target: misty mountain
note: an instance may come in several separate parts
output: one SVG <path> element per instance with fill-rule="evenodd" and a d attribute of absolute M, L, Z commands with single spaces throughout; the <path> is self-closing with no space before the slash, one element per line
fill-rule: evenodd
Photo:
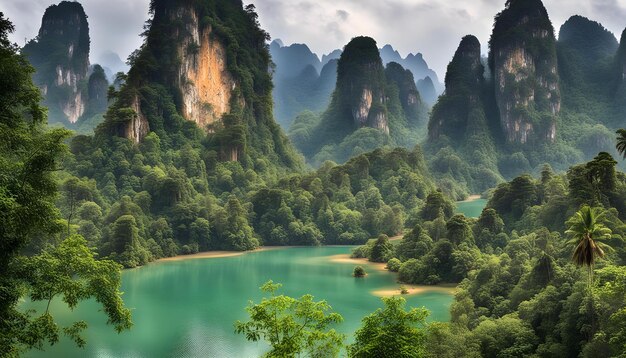
<path fill-rule="evenodd" d="M 305 110 L 316 112 L 322 111 L 328 105 L 336 78 L 329 78 L 333 68 L 337 68 L 333 61 L 338 60 L 343 51 L 338 49 L 324 55 L 321 59 L 304 44 L 293 44 L 289 46 L 284 46 L 281 40 L 274 40 L 270 45 L 270 51 L 273 61 L 276 66 L 274 73 L 274 93 L 275 115 L 278 122 L 284 128 L 288 128 L 299 113 Z M 410 54 L 404 58 L 390 45 L 386 45 L 378 51 L 384 65 L 394 62 L 411 71 L 419 91 L 424 93 L 421 97 L 425 104 L 432 106 L 443 89 L 435 72 L 429 68 L 421 53 L 415 54 Z M 317 76 L 313 73 L 313 69 L 318 72 Z"/>

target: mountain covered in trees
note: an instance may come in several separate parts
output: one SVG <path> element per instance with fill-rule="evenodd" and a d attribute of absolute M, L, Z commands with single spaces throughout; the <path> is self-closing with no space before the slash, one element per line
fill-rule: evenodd
<path fill-rule="evenodd" d="M 598 23 L 575 15 L 562 26 L 557 40 L 541 1 L 509 0 L 496 19 L 486 63 L 477 37 L 464 36 L 446 71 L 446 92 L 437 100 L 427 125 L 426 107 L 412 71 L 398 62 L 385 63 L 374 39 L 359 36 L 318 63 L 301 45 L 292 48 L 306 65 L 304 71 L 287 66 L 272 68 L 268 34 L 260 27 L 254 6 L 235 0 L 152 0 L 142 46 L 131 56 L 129 73 L 118 77 L 119 87 L 106 90 L 105 68 L 95 65 L 77 88 L 95 113 L 108 107 L 104 120 L 93 135 L 73 135 L 65 129 L 46 128 L 40 90 L 31 81 L 40 77 L 6 37 L 13 27 L 0 13 L 0 138 L 0 218 L 0 273 L 0 355 L 12 355 L 56 341 L 61 332 L 80 345 L 84 321 L 66 327 L 58 326 L 51 315 L 33 316 L 19 305 L 24 297 L 46 301 L 59 296 L 72 308 L 82 299 L 95 298 L 119 332 L 133 326 L 120 294 L 120 267 L 137 267 L 159 258 L 208 250 L 251 250 L 263 245 L 366 244 L 354 250 L 354 256 L 385 263 L 405 284 L 458 284 L 449 322 L 425 323 L 425 310 L 405 312 L 400 298 L 385 300 L 386 307 L 367 317 L 347 351 L 350 356 L 389 356 L 388 351 L 433 357 L 566 356 L 620 356 L 626 347 L 626 280 L 624 240 L 626 233 L 626 176 L 612 154 L 626 155 L 626 133 L 622 128 L 616 147 L 613 131 L 624 126 L 626 35 L 618 40 Z M 333 62 L 337 70 L 332 94 L 322 114 L 306 111 L 297 116 L 286 137 L 272 115 L 272 75 L 315 77 Z M 455 213 L 454 201 L 471 192 L 484 192 L 489 202 L 478 219 Z M 37 65 L 37 49 L 50 33 L 47 29 L 22 52 Z M 309 171 L 289 140 L 318 168 Z M 342 341 L 318 348 L 337 355 Z M 46 26 L 66 26 L 66 21 L 54 20 Z M 66 58 L 73 41 L 60 51 Z M 75 99 L 74 86 L 63 85 Z M 78 71 L 52 63 L 63 71 Z M 391 243 L 389 235 L 404 237 Z M 254 322 L 236 329 L 255 328 Z"/>
<path fill-rule="evenodd" d="M 297 115 L 304 111 L 321 112 L 328 106 L 337 78 L 337 62 L 343 51 L 336 50 L 320 58 L 315 54 L 304 44 L 293 44 L 285 47 L 280 40 L 274 40 L 270 45 L 270 51 L 275 67 L 273 78 L 275 86 L 274 93 L 275 113 L 276 119 L 285 129 L 289 129 Z M 404 58 L 390 45 L 386 45 L 379 49 L 382 62 L 385 66 L 392 62 L 398 63 L 412 72 L 423 102 L 428 106 L 432 106 L 443 89 L 435 72 L 429 68 L 421 53 L 408 55 Z"/>
<path fill-rule="evenodd" d="M 417 143 L 421 134 L 421 129 L 425 127 L 427 106 L 423 102 L 417 89 L 412 73 L 393 61 L 384 67 L 375 41 L 368 37 L 356 37 L 345 46 L 337 65 L 337 78 L 335 88 L 328 108 L 320 115 L 308 111 L 301 113 L 290 127 L 289 137 L 311 163 L 318 165 L 327 160 L 343 162 L 356 155 L 384 146 L 398 146 L 411 147 Z"/>
<path fill-rule="evenodd" d="M 388 44 L 379 49 L 382 61 L 386 65 L 391 62 L 395 62 L 401 65 L 406 69 L 410 70 L 419 85 L 419 81 L 426 81 L 422 83 L 423 88 L 428 92 L 433 91 L 438 95 L 443 92 L 444 88 L 440 82 L 438 76 L 434 70 L 430 69 L 423 57 L 423 53 L 409 53 L 406 57 L 402 57 L 398 51 L 394 49 L 391 45 Z M 427 99 L 426 102 L 429 106 L 433 106 L 436 96 L 432 102 L 430 96 L 422 96 Z M 432 89 L 428 86 L 432 83 Z"/>
<path fill-rule="evenodd" d="M 36 69 L 34 76 L 34 81 L 41 89 L 44 96 L 44 104 L 48 107 L 50 123 L 60 123 L 70 128 L 85 131 L 92 129 L 102 119 L 101 115 L 106 110 L 107 102 L 106 94 L 109 84 L 107 78 L 102 76 L 104 70 L 99 66 L 91 66 L 89 61 L 90 45 L 89 27 L 86 14 L 81 4 L 76 2 L 63 1 L 57 5 L 52 5 L 47 8 L 43 16 L 42 23 L 37 37 L 26 44 L 22 51 Z"/>
<path fill-rule="evenodd" d="M 546 10 L 541 1 L 510 0 L 503 11 L 496 15 L 493 31 L 489 43 L 489 51 L 487 64 L 480 60 L 479 40 L 465 36 L 448 68 L 446 76 L 446 93 L 440 97 L 431 114 L 426 152 L 433 156 L 430 163 L 433 174 L 451 183 L 465 183 L 471 191 L 481 192 L 504 178 L 511 178 L 523 172 L 538 172 L 544 163 L 549 163 L 561 171 L 580 161 L 591 159 L 600 151 L 614 153 L 614 131 L 624 125 L 624 118 L 619 109 L 623 101 L 620 97 L 621 69 L 619 62 L 618 43 L 614 36 L 598 23 L 576 15 L 563 24 L 557 40 Z"/>
<path fill-rule="evenodd" d="M 268 160 L 282 168 L 295 168 L 301 163 L 277 124 L 273 121 L 271 100 L 272 80 L 269 72 L 270 57 L 266 41 L 269 35 L 259 27 L 254 7 L 243 8 L 238 1 L 177 1 L 173 2 L 153 1 L 149 10 L 153 16 L 142 47 L 131 56 L 131 67 L 121 89 L 113 95 L 116 101 L 106 116 L 106 121 L 97 130 L 97 135 L 108 139 L 112 135 L 128 139 L 135 143 L 142 143 L 150 132 L 159 137 L 168 145 L 206 135 L 205 146 L 215 160 L 238 161 L 253 169 L 258 164 L 255 160 Z"/>
<path fill-rule="evenodd" d="M 77 136 L 72 140 L 66 169 L 61 176 L 59 207 L 71 231 L 82 234 L 105 257 L 112 258 L 127 267 L 134 267 L 162 257 L 208 250 L 250 250 L 262 245 L 304 245 L 360 243 L 381 232 L 396 235 L 436 186 L 420 148 L 387 148 L 360 155 L 341 166 L 328 162 L 314 172 L 303 172 L 301 161 L 272 117 L 270 68 L 266 33 L 259 28 L 254 8 L 231 0 L 167 2 L 156 0 L 151 5 L 153 17 L 145 34 L 144 44 L 131 58 L 132 66 L 121 89 L 109 92 L 114 101 L 94 136 Z M 336 118 L 340 125 L 379 133 L 383 138 L 392 136 L 395 129 L 425 121 L 412 74 L 397 64 L 383 67 L 374 40 L 362 37 L 344 52 L 340 64 L 336 106 L 343 111 Z M 378 65 L 370 82 L 359 73 L 370 61 Z M 358 92 L 350 92 L 348 82 L 361 86 Z M 361 117 L 353 117 L 353 107 L 361 110 Z M 208 83 L 201 82 L 216 78 L 221 80 Z M 397 123 L 398 118 L 411 124 Z"/>
<path fill-rule="evenodd" d="M 545 8 L 540 0 L 513 0 L 507 2 L 506 8 L 496 16 L 492 35 L 490 40 L 489 65 L 494 78 L 495 88 L 495 97 L 499 113 L 501 126 L 507 142 L 516 144 L 553 143 L 556 138 L 556 116 L 560 113 L 561 103 L 556 51 L 556 41 L 553 28 Z"/>

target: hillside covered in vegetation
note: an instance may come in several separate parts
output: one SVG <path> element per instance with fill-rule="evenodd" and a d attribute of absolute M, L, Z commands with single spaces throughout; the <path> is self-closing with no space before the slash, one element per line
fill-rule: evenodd
<path fill-rule="evenodd" d="M 366 36 L 354 37 L 343 49 L 318 62 L 301 46 L 290 47 L 306 64 L 304 72 L 277 57 L 273 67 L 268 33 L 260 27 L 256 8 L 239 0 L 151 0 L 142 46 L 129 57 L 130 69 L 109 88 L 103 67 L 90 65 L 86 16 L 80 4 L 65 2 L 47 9 L 39 36 L 21 50 L 7 39 L 14 26 L 0 14 L 0 298 L 0 356 L 18 356 L 31 349 L 41 349 L 65 336 L 82 348 L 87 323 L 56 320 L 49 309 L 52 303 L 75 309 L 82 300 L 98 306 L 117 333 L 132 328 L 131 312 L 122 302 L 122 269 L 141 266 L 162 258 L 211 251 L 245 252 L 264 246 L 356 245 L 351 256 L 386 265 L 404 286 L 397 293 L 411 294 L 427 285 L 456 286 L 449 322 L 429 322 L 427 309 L 405 309 L 403 297 L 384 297 L 380 309 L 365 317 L 349 343 L 334 328 L 342 319 L 327 303 L 305 295 L 298 299 L 276 293 L 281 286 L 270 281 L 261 287 L 267 298 L 246 307 L 251 321 L 236 321 L 234 330 L 252 341 L 268 340 L 268 356 L 431 357 L 623 357 L 626 351 L 626 172 L 626 122 L 624 118 L 626 59 L 626 30 L 619 41 L 599 23 L 575 15 L 562 25 L 557 39 L 547 12 L 540 0 L 510 0 L 496 17 L 486 58 L 477 37 L 464 35 L 447 69 L 444 92 L 429 113 L 413 73 L 398 62 L 382 60 L 400 55 Z M 286 134 L 274 118 L 273 81 L 296 78 L 281 90 L 310 79 L 303 91 L 327 90 L 330 77 L 335 88 L 323 112 L 300 112 Z M 92 135 L 78 134 L 46 124 L 46 105 L 51 125 L 62 112 L 71 123 L 106 112 Z M 477 219 L 457 213 L 454 202 L 478 192 L 489 202 Z M 363 267 L 350 268 L 355 280 L 369 279 Z M 32 302 L 44 303 L 42 313 L 27 309 Z M 420 85 L 434 88 L 433 79 L 425 76 Z"/>
<path fill-rule="evenodd" d="M 474 38 L 472 50 L 468 36 L 463 39 L 446 75 L 446 94 L 439 99 L 432 112 L 429 128 L 429 140 L 424 146 L 434 176 L 465 187 L 471 192 L 481 192 L 504 179 L 511 179 L 522 173 L 538 173 L 546 162 L 559 171 L 564 171 L 573 165 L 593 158 L 601 150 L 615 155 L 614 143 L 615 131 L 626 124 L 619 109 L 623 101 L 619 93 L 621 78 L 620 55 L 616 38 L 598 23 L 575 15 L 562 25 L 557 41 L 547 12 L 540 1 L 513 1 L 506 2 L 506 8 L 495 17 L 494 27 L 489 44 L 490 51 L 487 63 L 481 63 L 478 40 Z"/>

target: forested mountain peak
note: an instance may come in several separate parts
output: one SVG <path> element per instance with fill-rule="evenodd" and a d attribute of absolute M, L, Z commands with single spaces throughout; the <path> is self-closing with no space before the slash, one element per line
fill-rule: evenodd
<path fill-rule="evenodd" d="M 346 45 L 338 63 L 337 74 L 337 82 L 333 100 L 337 102 L 338 107 L 348 110 L 355 127 L 369 127 L 381 130 L 386 133 L 390 133 L 387 121 L 387 115 L 384 107 L 385 103 L 384 82 L 385 84 L 384 68 L 376 43 L 371 37 L 356 37 Z"/>
<path fill-rule="evenodd" d="M 105 123 L 98 130 L 99 134 L 123 136 L 139 144 L 151 130 L 162 138 L 173 138 L 182 133 L 193 136 L 189 122 L 193 122 L 208 135 L 207 142 L 220 160 L 239 161 L 252 165 L 253 159 L 263 156 L 272 157 L 275 163 L 289 167 L 297 166 L 299 162 L 273 118 L 271 99 L 272 82 L 269 71 L 270 57 L 267 42 L 269 35 L 259 27 L 254 6 L 243 6 L 239 0 L 179 0 L 175 1 L 153 0 L 150 6 L 152 15 L 142 47 L 131 56 L 131 64 L 126 83 L 116 95 L 116 102 L 107 114 Z"/>
<path fill-rule="evenodd" d="M 295 118 L 304 111 L 319 112 L 328 106 L 336 79 L 336 63 L 344 50 L 338 49 L 333 51 L 328 54 L 322 55 L 321 59 L 305 44 L 296 43 L 286 46 L 279 40 L 274 40 L 270 45 L 270 52 L 275 65 L 273 79 L 275 87 L 273 94 L 277 122 L 285 129 L 290 128 Z M 442 86 L 439 82 L 437 74 L 428 66 L 421 53 L 414 54 L 410 52 L 404 59 L 391 44 L 387 44 L 378 50 L 384 67 L 392 62 L 398 63 L 412 72 L 416 84 L 420 93 L 423 104 L 430 106 L 434 104 L 439 93 L 443 92 Z M 310 65 L 319 72 L 318 78 L 313 78 L 310 70 L 304 70 Z"/>
<path fill-rule="evenodd" d="M 554 142 L 556 138 L 556 116 L 560 113 L 561 101 L 557 66 L 556 43 L 553 27 L 543 3 L 539 0 L 509 0 L 506 4 L 506 8 L 496 16 L 494 27 L 490 42 L 489 64 L 495 79 L 496 89 L 496 99 L 500 114 L 501 126 L 508 142 L 520 144 Z"/>
<path fill-rule="evenodd" d="M 476 135 L 482 138 L 482 147 L 491 142 L 483 106 L 484 67 L 481 62 L 481 50 L 480 43 L 474 35 L 468 35 L 463 37 L 452 60 L 447 67 L 446 80 L 446 90 L 433 108 L 429 124 L 429 139 L 434 142 L 444 136 L 452 140 L 453 146 L 465 145 L 472 135 Z M 476 150 L 480 146 L 474 145 L 472 150 Z"/>
<path fill-rule="evenodd" d="M 81 4 L 77 2 L 64 1 L 56 5 L 52 5 L 46 9 L 37 37 L 26 44 L 22 51 L 37 70 L 34 76 L 34 82 L 41 88 L 50 111 L 49 115 L 51 122 L 74 123 L 85 113 L 87 102 L 87 96 L 81 89 L 81 83 L 86 80 L 89 67 L 89 56 L 90 46 L 89 27 L 86 14 Z"/>
<path fill-rule="evenodd" d="M 614 55 L 619 45 L 614 35 L 599 23 L 578 15 L 574 15 L 567 20 L 560 28 L 558 41 L 560 45 L 566 46 L 575 50 L 585 61 L 584 66 L 593 61 L 598 61 Z"/>
<path fill-rule="evenodd" d="M 274 40 L 270 45 L 270 53 L 275 66 L 273 74 L 274 92 L 273 90 L 274 112 L 276 120 L 285 130 L 289 128 L 296 116 L 301 112 L 306 110 L 315 111 L 321 111 L 328 105 L 336 78 L 336 63 L 329 64 L 327 60 L 323 65 L 317 55 L 312 52 L 306 44 L 293 44 L 285 47 L 281 40 Z"/>
<path fill-rule="evenodd" d="M 446 94 L 453 95 L 458 92 L 465 90 L 465 88 L 460 89 L 456 86 L 467 86 L 474 90 L 479 90 L 477 87 L 482 81 L 484 69 L 481 62 L 481 52 L 479 39 L 472 35 L 468 35 L 463 38 L 456 51 L 451 63 L 449 64 L 446 76 Z"/>
<path fill-rule="evenodd" d="M 338 61 L 336 83 L 330 104 L 324 113 L 319 117 L 313 113 L 306 112 L 297 117 L 290 129 L 290 137 L 307 158 L 317 165 L 326 160 L 342 162 L 355 155 L 387 145 L 414 146 L 425 123 L 426 109 L 416 86 L 413 74 L 398 63 L 391 62 L 384 66 L 375 40 L 369 37 L 361 36 L 352 39 L 344 48 Z M 331 60 L 325 67 L 335 63 Z"/>

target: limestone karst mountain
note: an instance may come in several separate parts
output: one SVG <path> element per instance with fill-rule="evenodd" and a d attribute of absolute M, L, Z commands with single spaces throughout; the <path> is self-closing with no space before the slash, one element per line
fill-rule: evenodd
<path fill-rule="evenodd" d="M 57 122 L 76 123 L 85 111 L 87 103 L 87 97 L 82 88 L 89 69 L 89 53 L 90 47 L 89 28 L 86 15 L 81 4 L 76 2 L 63 1 L 57 5 L 53 5 L 47 8 L 37 37 L 26 44 L 22 51 L 37 70 L 33 80 L 42 90 L 49 108 L 49 117 L 51 122 Z"/>
<path fill-rule="evenodd" d="M 283 46 L 281 40 L 274 40 L 270 45 L 270 52 L 274 63 L 276 67 L 273 75 L 274 89 L 273 93 L 275 116 L 278 123 L 285 129 L 289 128 L 296 116 L 306 110 L 317 112 L 324 110 L 328 105 L 336 80 L 337 59 L 329 60 L 323 64 L 313 52 L 305 44 L 293 44 L 289 46 Z"/>
<path fill-rule="evenodd" d="M 293 44 L 285 47 L 281 40 L 274 40 L 270 46 L 272 59 L 276 66 L 273 77 L 275 88 L 273 93 L 276 119 L 285 129 L 289 128 L 298 114 L 304 111 L 321 112 L 328 106 L 335 83 L 336 63 L 343 51 L 338 49 L 322 56 L 320 61 L 318 56 L 312 52 L 306 44 Z M 436 73 L 429 68 L 421 53 L 409 54 L 404 58 L 390 45 L 385 45 L 379 51 L 383 65 L 385 66 L 392 62 L 396 62 L 412 72 L 414 78 L 424 104 L 431 106 L 435 103 L 437 97 L 443 90 Z"/>
<path fill-rule="evenodd" d="M 163 138 L 174 138 L 180 135 L 193 136 L 196 128 L 200 128 L 207 137 L 205 143 L 217 160 L 238 161 L 253 167 L 255 158 L 265 157 L 278 167 L 296 167 L 301 164 L 272 115 L 271 92 L 270 55 L 266 42 L 269 36 L 259 25 L 254 5 L 244 6 L 239 0 L 192 1 L 180 0 L 175 1 L 155 0 L 151 6 L 153 16 L 142 47 L 130 59 L 131 66 L 125 83 L 115 95 L 116 99 L 106 116 L 106 121 L 97 129 L 97 134 L 103 136 L 118 135 L 140 144 L 151 131 Z"/>
<path fill-rule="evenodd" d="M 508 0 L 504 10 L 497 15 L 490 41 L 489 65 L 494 76 L 496 100 L 499 110 L 501 126 L 508 143 L 530 144 L 540 142 L 554 142 L 556 138 L 556 118 L 561 109 L 561 97 L 557 64 L 556 41 L 553 27 L 545 8 L 540 0 Z"/>
<path fill-rule="evenodd" d="M 108 105 L 107 97 L 108 81 L 101 66 L 91 66 L 89 58 L 90 50 L 90 37 L 87 16 L 81 4 L 77 2 L 63 1 L 57 5 L 53 5 L 47 8 L 43 16 L 42 23 L 37 37 L 26 44 L 22 51 L 36 69 L 33 80 L 41 89 L 44 96 L 44 103 L 48 109 L 48 115 L 50 123 L 58 123 L 81 132 L 90 132 L 102 120 L 102 116 Z"/>
<path fill-rule="evenodd" d="M 327 159 L 341 162 L 354 155 L 386 145 L 411 147 L 416 144 L 421 134 L 420 130 L 425 127 L 426 108 L 416 87 L 412 73 L 397 63 L 391 61 L 385 68 L 375 41 L 368 37 L 356 37 L 346 45 L 337 64 L 337 76 L 336 83 L 329 106 L 319 117 L 310 112 L 297 117 L 289 133 L 294 143 L 312 163 L 318 164 Z"/>

